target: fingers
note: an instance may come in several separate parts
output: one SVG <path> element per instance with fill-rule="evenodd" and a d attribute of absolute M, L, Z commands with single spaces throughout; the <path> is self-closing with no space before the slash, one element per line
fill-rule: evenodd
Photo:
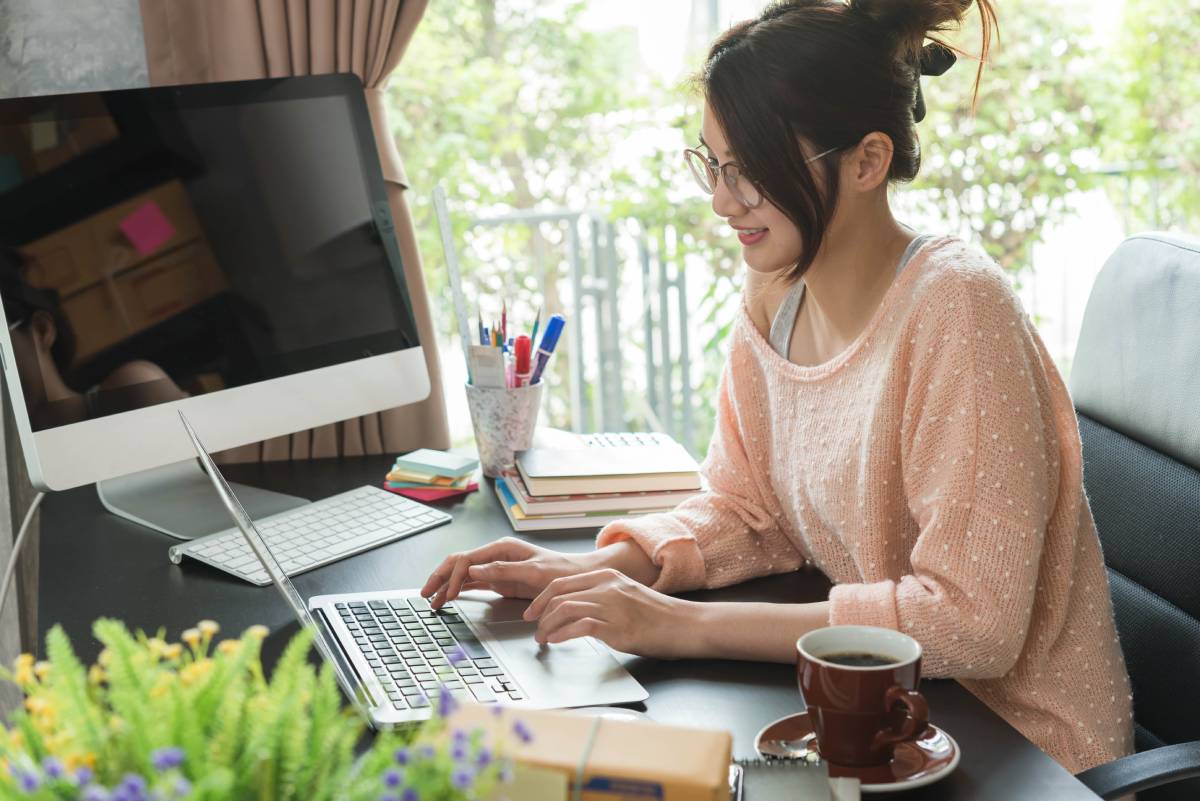
<path fill-rule="evenodd" d="M 593 636 L 605 641 L 605 634 L 608 628 L 604 622 L 590 617 L 585 617 L 570 623 L 558 629 L 549 636 L 544 642 L 551 644 L 555 644 L 586 636 Z"/>
<path fill-rule="evenodd" d="M 524 620 L 530 620 L 537 619 L 544 612 L 547 605 L 553 598 L 568 593 L 589 589 L 603 582 L 614 580 L 621 575 L 616 571 L 611 569 L 604 569 L 555 579 L 548 584 L 534 599 L 524 613 Z"/>
<path fill-rule="evenodd" d="M 447 586 L 459 564 L 465 562 L 468 567 L 473 564 L 485 563 L 500 559 L 511 559 L 526 555 L 533 546 L 511 537 L 506 537 L 470 551 L 454 553 L 447 557 L 430 576 L 422 588 L 420 594 L 428 599 L 437 591 Z"/>
<path fill-rule="evenodd" d="M 598 620 L 603 617 L 604 609 L 600 604 L 594 602 L 581 600 L 562 600 L 552 604 L 541 618 L 535 636 L 535 640 L 540 643 L 549 642 L 551 637 L 559 630 L 574 623 L 579 620 L 590 617 Z"/>
<path fill-rule="evenodd" d="M 458 595 L 464 582 L 467 578 L 467 572 L 470 566 L 469 557 L 464 557 L 457 560 L 447 582 L 430 601 L 430 605 L 434 610 L 438 609 L 448 601 L 454 600 Z"/>

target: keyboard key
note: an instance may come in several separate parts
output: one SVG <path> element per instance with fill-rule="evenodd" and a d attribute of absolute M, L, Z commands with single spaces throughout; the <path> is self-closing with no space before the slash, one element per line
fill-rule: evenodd
<path fill-rule="evenodd" d="M 416 597 L 407 598 L 409 606 L 414 610 L 421 611 L 429 611 L 431 608 L 427 599 L 418 596 Z"/>
<path fill-rule="evenodd" d="M 495 677 L 504 675 L 504 671 L 497 667 L 485 667 L 480 670 L 481 674 L 486 677 Z"/>
<path fill-rule="evenodd" d="M 472 676 L 464 676 L 462 677 L 465 684 L 472 685 L 482 685 L 485 683 L 485 679 L 477 674 Z"/>
<path fill-rule="evenodd" d="M 473 658 L 476 667 L 480 668 L 489 667 L 496 667 L 495 659 L 490 658 Z"/>
<path fill-rule="evenodd" d="M 494 702 L 497 696 L 488 688 L 481 684 L 471 684 L 470 689 L 475 699 L 482 703 Z"/>

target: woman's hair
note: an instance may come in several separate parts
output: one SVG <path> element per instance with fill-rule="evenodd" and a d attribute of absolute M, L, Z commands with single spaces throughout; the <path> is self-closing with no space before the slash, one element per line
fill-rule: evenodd
<path fill-rule="evenodd" d="M 27 265 L 27 258 L 15 249 L 0 245 L 0 297 L 3 303 L 4 313 L 10 324 L 19 323 L 21 328 L 27 326 L 35 311 L 43 311 L 49 314 L 55 323 L 56 331 L 55 340 L 51 347 L 51 357 L 61 373 L 65 374 L 73 362 L 76 344 L 72 328 L 63 314 L 57 291 L 34 288 L 27 282 L 25 274 Z"/>
<path fill-rule="evenodd" d="M 927 38 L 940 43 L 937 35 L 959 24 L 973 1 L 979 5 L 982 21 L 982 46 L 975 84 L 976 93 L 996 20 L 991 0 L 775 0 L 757 18 L 736 24 L 713 42 L 701 72 L 695 77 L 740 166 L 766 197 L 798 227 L 803 245 L 797 263 L 783 277 L 797 281 L 814 261 L 838 198 L 838 151 L 858 144 L 869 132 L 883 132 L 894 146 L 888 181 L 910 181 L 917 175 L 922 158 L 914 121 L 923 46 Z M 835 147 L 839 150 L 807 165 L 805 158 Z M 807 143 L 808 154 L 800 150 L 800 141 Z"/>

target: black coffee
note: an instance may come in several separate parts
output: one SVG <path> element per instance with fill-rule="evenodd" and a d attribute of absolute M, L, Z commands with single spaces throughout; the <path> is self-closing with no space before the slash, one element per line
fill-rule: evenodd
<path fill-rule="evenodd" d="M 863 667 L 885 666 L 895 664 L 899 661 L 887 656 L 863 652 L 846 652 L 841 653 L 825 655 L 820 658 L 824 661 L 844 666 Z"/>

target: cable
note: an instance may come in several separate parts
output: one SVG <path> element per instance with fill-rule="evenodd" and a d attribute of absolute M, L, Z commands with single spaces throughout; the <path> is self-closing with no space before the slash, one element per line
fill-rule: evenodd
<path fill-rule="evenodd" d="M 7 601 L 10 586 L 19 559 L 20 551 L 29 528 L 30 521 L 45 496 L 44 492 L 39 491 L 30 506 L 21 525 L 18 535 L 14 542 L 13 547 L 0 589 L 0 619 L 3 615 L 3 611 Z"/>

